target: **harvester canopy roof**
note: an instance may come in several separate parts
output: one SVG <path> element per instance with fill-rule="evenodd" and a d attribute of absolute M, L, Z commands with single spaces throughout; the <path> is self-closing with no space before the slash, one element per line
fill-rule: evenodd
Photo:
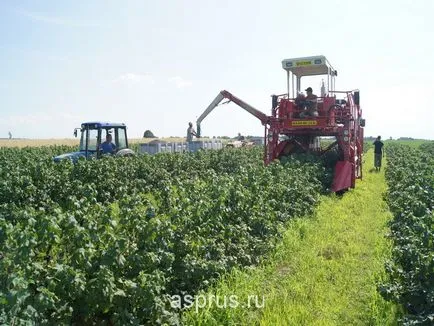
<path fill-rule="evenodd" d="M 290 59 L 286 59 L 282 61 L 282 66 L 286 71 L 290 71 L 298 77 L 307 76 L 331 74 L 336 76 L 337 73 L 324 56 L 320 55 L 319 56 L 303 57 Z"/>

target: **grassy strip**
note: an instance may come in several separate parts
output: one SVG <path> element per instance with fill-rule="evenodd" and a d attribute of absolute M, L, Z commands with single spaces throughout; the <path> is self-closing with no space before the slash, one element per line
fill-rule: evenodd
<path fill-rule="evenodd" d="M 383 172 L 377 173 L 369 171 L 373 165 L 373 155 L 371 151 L 366 157 L 364 181 L 358 182 L 356 189 L 347 193 L 341 198 L 334 196 L 324 197 L 313 218 L 293 221 L 285 235 L 280 247 L 263 267 L 246 271 L 235 271 L 224 279 L 214 288 L 197 299 L 191 309 L 184 314 L 185 325 L 396 325 L 397 307 L 384 301 L 376 290 L 377 282 L 385 277 L 384 262 L 390 254 L 390 244 L 384 236 L 387 232 L 387 221 L 392 217 L 381 195 L 386 189 Z M 264 300 L 264 307 L 260 307 Z"/>

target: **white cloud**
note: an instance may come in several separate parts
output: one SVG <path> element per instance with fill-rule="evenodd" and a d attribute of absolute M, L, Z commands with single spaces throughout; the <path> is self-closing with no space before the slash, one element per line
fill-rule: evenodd
<path fill-rule="evenodd" d="M 179 76 L 174 76 L 176 77 L 171 77 L 167 80 L 171 83 L 175 84 L 177 88 L 183 88 L 192 86 L 193 83 L 190 81 L 186 80 Z"/>
<path fill-rule="evenodd" d="M 143 83 L 154 84 L 155 82 L 152 76 L 148 74 L 132 73 L 125 73 L 116 78 L 111 81 L 114 83 L 134 83 L 132 84 Z"/>
<path fill-rule="evenodd" d="M 23 10 L 15 10 L 20 15 L 26 17 L 32 20 L 37 22 L 41 22 L 49 24 L 59 25 L 71 27 L 97 27 L 102 26 L 96 22 L 92 22 L 70 19 L 70 18 L 55 16 L 50 16 L 45 14 L 34 12 L 27 11 Z"/>

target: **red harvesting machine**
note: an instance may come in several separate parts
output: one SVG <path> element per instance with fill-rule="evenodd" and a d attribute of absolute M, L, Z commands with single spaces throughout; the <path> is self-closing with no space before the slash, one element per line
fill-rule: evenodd
<path fill-rule="evenodd" d="M 314 56 L 282 60 L 282 67 L 287 73 L 287 93 L 279 95 L 272 95 L 272 102 L 271 115 L 269 116 L 253 107 L 225 90 L 221 91 L 214 100 L 197 120 L 197 132 L 200 137 L 201 121 L 226 98 L 228 100 L 223 103 L 233 102 L 260 120 L 265 127 L 264 144 L 264 163 L 268 164 L 274 160 L 295 153 L 313 153 L 319 155 L 323 155 L 332 150 L 337 154 L 337 161 L 334 168 L 334 177 L 331 190 L 336 192 L 355 187 L 355 180 L 362 177 L 363 131 L 365 121 L 362 117 L 359 91 L 335 91 L 335 80 L 337 73 L 324 56 Z M 322 76 L 323 76 L 320 96 L 314 97 L 313 103 L 305 100 L 304 96 L 301 92 L 301 78 L 308 76 Z M 321 146 L 320 139 L 329 138 L 328 147 Z M 337 96 L 344 97 L 337 100 Z"/>

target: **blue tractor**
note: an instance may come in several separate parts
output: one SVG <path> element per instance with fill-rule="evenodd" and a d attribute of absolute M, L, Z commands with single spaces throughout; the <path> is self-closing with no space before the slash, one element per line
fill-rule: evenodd
<path fill-rule="evenodd" d="M 79 129 L 81 134 L 80 143 L 80 147 L 78 152 L 67 153 L 54 157 L 53 160 L 57 162 L 67 159 L 75 162 L 82 157 L 86 159 L 99 158 L 105 155 L 128 156 L 134 156 L 135 152 L 128 147 L 128 142 L 126 129 L 126 125 L 122 123 L 92 122 L 86 122 L 81 124 L 81 128 L 75 128 L 74 135 L 76 138 Z M 107 150 L 108 147 L 111 150 Z"/>

